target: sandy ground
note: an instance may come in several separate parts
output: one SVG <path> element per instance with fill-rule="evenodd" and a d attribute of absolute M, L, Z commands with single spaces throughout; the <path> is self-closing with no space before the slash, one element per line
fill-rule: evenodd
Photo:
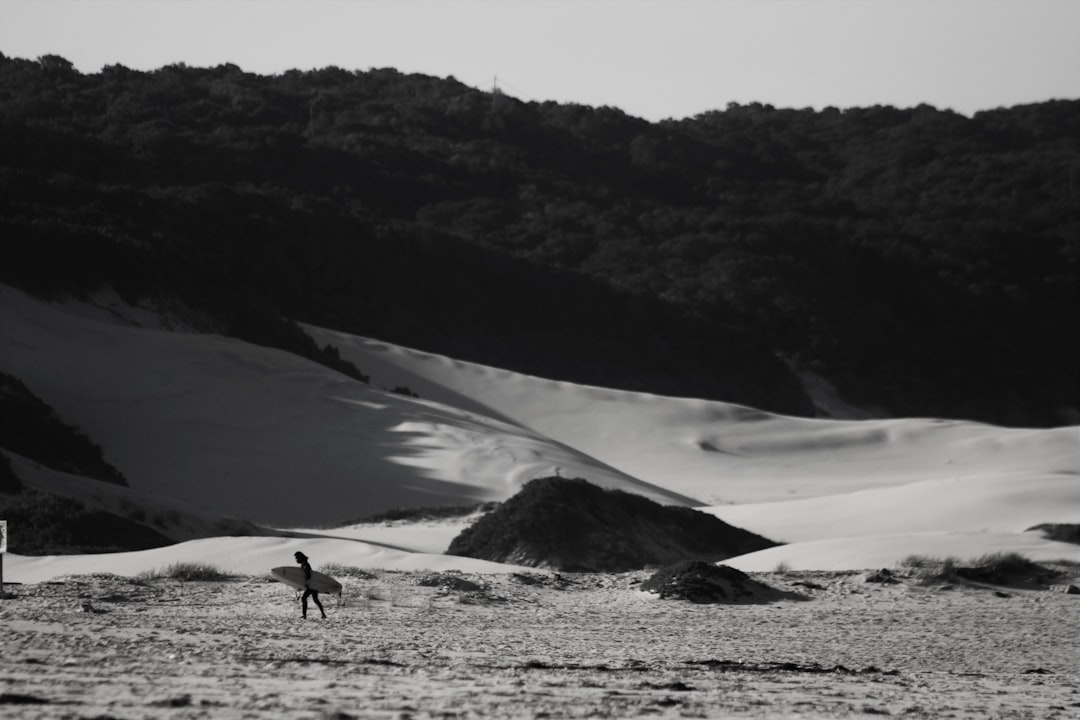
<path fill-rule="evenodd" d="M 115 576 L 78 576 L 60 582 L 7 586 L 13 596 L 0 603 L 0 714 L 5 718 L 267 718 L 672 717 L 825 718 L 882 715 L 916 718 L 1080 718 L 1080 597 L 1050 590 L 1006 590 L 868 583 L 860 572 L 755 574 L 767 584 L 805 596 L 768 604 L 702 605 L 658 599 L 635 588 L 649 573 L 613 575 L 440 575 L 462 586 L 421 584 L 434 574 L 380 571 L 368 578 L 345 578 L 345 599 L 323 598 L 330 618 L 302 620 L 294 591 L 261 577 L 218 582 L 141 581 Z"/>

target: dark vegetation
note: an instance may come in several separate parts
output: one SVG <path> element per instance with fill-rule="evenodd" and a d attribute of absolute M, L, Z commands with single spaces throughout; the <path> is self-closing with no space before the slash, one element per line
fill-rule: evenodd
<path fill-rule="evenodd" d="M 973 583 L 1016 587 L 1033 586 L 1044 586 L 1053 582 L 1061 575 L 1059 571 L 1040 565 L 1017 553 L 992 553 L 963 563 L 955 557 L 937 558 L 923 556 L 909 556 L 900 562 L 901 569 L 911 571 L 916 579 L 923 584 L 956 584 Z"/>
<path fill-rule="evenodd" d="M 684 507 L 662 506 L 637 494 L 601 488 L 582 479 L 551 477 L 531 480 L 515 495 L 465 529 L 450 543 L 447 554 L 573 572 L 620 572 L 667 564 L 686 559 L 702 559 L 712 562 L 777 545 L 770 540 L 728 524 L 708 514 Z"/>
<path fill-rule="evenodd" d="M 90 509 L 83 502 L 31 489 L 24 489 L 14 494 L 0 494 L 0 519 L 7 520 L 9 529 L 8 548 L 10 552 L 27 555 L 70 554 L 147 549 L 172 544 L 172 540 L 144 525 L 105 511 Z"/>
<path fill-rule="evenodd" d="M 5 454 L 0 453 L 0 495 L 16 493 L 23 489 L 22 483 L 14 471 L 8 458 Z"/>
<path fill-rule="evenodd" d="M 171 579 L 186 582 L 216 582 L 229 580 L 233 577 L 208 563 L 198 563 L 183 562 L 172 564 L 154 571 L 145 573 L 139 576 L 139 581 L 149 581 L 157 579 Z"/>
<path fill-rule="evenodd" d="M 1036 530 L 1040 531 L 1046 539 L 1076 544 L 1080 544 L 1080 523 L 1044 523 L 1028 529 L 1029 531 Z"/>
<path fill-rule="evenodd" d="M 0 452 L 0 518 L 8 521 L 10 533 L 9 548 L 12 552 L 31 555 L 144 549 L 169 544 L 171 540 L 144 525 L 102 510 L 90 509 L 82 502 L 25 487 L 15 472 L 8 457 Z M 0 371 L 0 447 L 55 470 L 127 487 L 128 483 L 122 473 L 104 459 L 100 448 L 80 430 L 63 422 L 54 410 L 17 379 Z"/>
<path fill-rule="evenodd" d="M 85 293 L 109 283 L 126 299 L 178 299 L 231 334 L 347 367 L 329 350 L 318 348 L 285 317 L 557 379 L 739 402 L 783 412 L 814 412 L 783 359 L 832 379 L 847 400 L 895 414 L 970 418 L 1009 424 L 1050 425 L 1076 420 L 1078 337 L 1074 330 L 1080 248 L 1080 101 L 1054 101 L 963 116 L 926 106 L 807 110 L 740 104 L 680 121 L 649 123 L 608 107 L 526 103 L 443 79 L 380 70 L 353 72 L 332 68 L 262 78 L 229 65 L 203 69 L 176 65 L 145 73 L 114 65 L 86 76 L 55 55 L 33 61 L 0 57 L 0 280 L 44 296 Z"/>
<path fill-rule="evenodd" d="M 461 506 L 430 506 L 410 508 L 396 508 L 365 516 L 358 519 L 341 523 L 342 526 L 360 523 L 375 523 L 399 521 L 415 522 L 466 517 L 475 513 L 489 511 L 497 507 L 498 503 L 494 502 L 484 502 Z"/>
<path fill-rule="evenodd" d="M 723 565 L 717 565 L 699 560 L 684 560 L 659 569 L 641 584 L 640 589 L 658 594 L 661 599 L 675 599 L 704 604 L 727 603 L 767 602 L 781 598 L 803 598 L 798 594 L 782 592 L 754 580 L 739 570 Z"/>
<path fill-rule="evenodd" d="M 13 376 L 0 372 L 0 447 L 56 470 L 123 486 L 129 486 L 122 473 L 104 459 L 100 447 L 92 442 L 82 431 L 63 422 L 54 410 L 29 390 L 23 383 Z M 2 479 L 7 471 L 0 470 L 0 492 L 10 484 Z"/>

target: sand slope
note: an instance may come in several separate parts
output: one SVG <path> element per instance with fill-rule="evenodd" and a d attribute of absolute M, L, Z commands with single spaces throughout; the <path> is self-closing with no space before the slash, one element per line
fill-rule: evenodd
<path fill-rule="evenodd" d="M 295 564 L 293 554 L 300 550 L 311 558 L 317 570 L 332 565 L 405 571 L 417 570 L 450 571 L 454 570 L 481 573 L 534 572 L 534 569 L 467 558 L 413 551 L 408 549 L 335 537 L 316 536 L 296 538 L 274 537 L 215 537 L 189 541 L 151 550 L 83 556 L 78 555 L 30 557 L 12 555 L 8 564 L 12 566 L 9 579 L 17 578 L 19 582 L 34 583 L 71 575 L 106 573 L 129 577 L 162 571 L 174 564 L 189 563 L 212 565 L 223 573 L 250 576 L 263 576 L 274 566 Z"/>
<path fill-rule="evenodd" d="M 627 488 L 669 503 L 691 503 L 674 492 L 648 486 L 575 450 L 519 426 L 433 402 L 382 391 L 290 354 L 218 336 L 171 332 L 119 324 L 47 305 L 7 287 L 0 289 L 0 316 L 4 329 L 0 346 L 0 369 L 12 374 L 103 447 L 107 459 L 122 471 L 136 490 L 175 498 L 216 513 L 248 518 L 257 522 L 294 524 L 342 521 L 394 507 L 458 504 L 509 497 L 526 480 L 554 472 L 587 476 L 599 484 Z"/>
<path fill-rule="evenodd" d="M 212 335 L 167 331 L 159 318 L 112 303 L 106 311 L 85 303 L 50 305 L 0 285 L 0 369 L 18 376 L 67 420 L 82 427 L 131 481 L 133 491 L 110 495 L 114 506 L 123 499 L 182 508 L 187 515 L 206 518 L 184 537 L 197 537 L 221 517 L 245 518 L 353 544 L 354 564 L 384 562 L 388 568 L 435 561 L 462 523 L 357 525 L 333 530 L 315 530 L 392 507 L 459 504 L 508 497 L 531 477 L 558 473 L 644 494 L 660 502 L 700 506 L 728 522 L 791 545 L 732 561 L 737 567 L 862 568 L 880 566 L 912 553 L 970 556 L 998 550 L 1028 551 L 1040 559 L 1080 559 L 1080 546 L 1047 543 L 1025 529 L 1043 522 L 1080 522 L 1080 427 L 1032 430 L 937 419 L 829 420 L 784 417 L 729 403 L 624 392 L 525 376 L 318 328 L 306 328 L 320 343 L 333 345 L 373 378 L 369 386 L 287 353 Z M 78 496 L 92 486 L 45 472 L 29 472 L 30 482 Z M 199 555 L 231 568 L 235 545 L 199 545 Z M 44 564 L 13 557 L 8 573 L 45 579 Z M 123 573 L 129 559 L 80 558 L 81 567 Z M 359 542 L 426 556 L 408 561 L 362 549 Z M 417 399 L 380 390 L 399 384 L 422 395 Z M 161 564 L 173 555 L 146 561 Z"/>
<path fill-rule="evenodd" d="M 976 423 L 931 419 L 841 421 L 784 417 L 729 403 L 631 393 L 552 381 L 482 366 L 309 326 L 308 330 L 320 343 L 331 344 L 371 375 L 375 385 L 406 385 L 426 398 L 498 416 L 568 444 L 635 477 L 701 500 L 703 504 L 748 503 L 827 495 L 934 480 L 1011 474 L 1015 479 L 1061 473 L 1080 473 L 1080 428 L 1048 430 L 1009 429 Z"/>

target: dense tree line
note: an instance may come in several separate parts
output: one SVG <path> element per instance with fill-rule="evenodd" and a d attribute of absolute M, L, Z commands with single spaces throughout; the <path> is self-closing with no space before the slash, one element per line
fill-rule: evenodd
<path fill-rule="evenodd" d="M 33 61 L 0 57 L 0 279 L 43 295 L 86 292 L 108 283 L 127 298 L 176 297 L 239 336 L 340 363 L 281 318 L 309 322 L 559 379 L 736 401 L 785 412 L 812 412 L 790 367 L 806 368 L 832 380 L 848 400 L 898 414 L 961 417 L 1013 424 L 1058 425 L 1080 406 L 1075 371 L 1080 362 L 1075 325 L 1080 237 L 1080 101 L 1055 101 L 964 116 L 930 107 L 795 110 L 743 104 L 681 120 L 650 123 L 612 108 L 523 102 L 442 79 L 383 70 L 351 72 L 335 68 L 258 77 L 231 65 L 138 72 L 116 65 L 85 75 L 54 55 Z"/>

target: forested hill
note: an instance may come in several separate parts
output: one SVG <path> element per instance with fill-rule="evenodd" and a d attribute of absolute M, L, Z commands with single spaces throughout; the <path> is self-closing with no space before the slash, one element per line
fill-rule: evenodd
<path fill-rule="evenodd" d="M 967 418 L 1017 425 L 1053 425 L 1077 420 L 1077 290 L 1080 253 L 1080 100 L 1054 101 L 963 116 L 931 107 L 794 110 L 743 104 L 681 120 L 650 123 L 608 107 L 523 102 L 444 79 L 381 70 L 350 72 L 336 68 L 258 77 L 229 64 L 206 70 L 176 65 L 145 73 L 114 65 L 87 76 L 56 55 L 28 61 L 0 56 L 0 280 L 46 296 L 112 285 L 127 299 L 177 298 L 237 336 L 318 354 L 285 317 L 556 379 L 734 401 L 783 412 L 814 412 L 791 369 L 809 370 L 833 382 L 848 402 L 895 414 Z"/>

